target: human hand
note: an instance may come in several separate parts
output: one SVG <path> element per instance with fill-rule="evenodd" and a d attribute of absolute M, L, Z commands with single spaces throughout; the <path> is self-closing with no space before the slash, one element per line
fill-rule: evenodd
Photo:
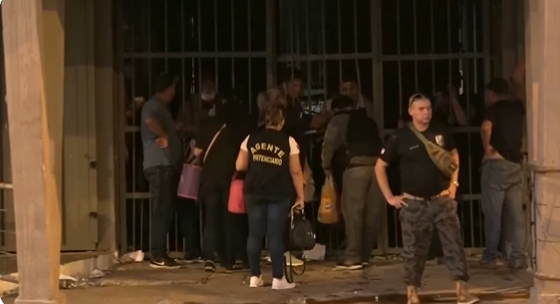
<path fill-rule="evenodd" d="M 408 204 L 404 202 L 404 200 L 402 196 L 393 196 L 387 200 L 388 204 L 398 209 L 408 206 Z"/>
<path fill-rule="evenodd" d="M 455 98 L 457 98 L 458 94 L 458 90 L 457 89 L 454 85 L 450 84 L 447 86 L 449 93 L 450 97 Z"/>
<path fill-rule="evenodd" d="M 450 187 L 448 189 L 449 194 L 448 195 L 449 198 L 454 199 L 456 198 L 457 187 L 454 185 L 450 185 Z"/>
<path fill-rule="evenodd" d="M 163 149 L 168 147 L 168 138 L 166 137 L 161 137 L 155 140 L 156 144 L 158 147 Z"/>
<path fill-rule="evenodd" d="M 293 207 L 292 208 L 296 210 L 303 210 L 305 206 L 304 201 L 304 199 L 300 198 L 298 198 L 295 203 Z"/>

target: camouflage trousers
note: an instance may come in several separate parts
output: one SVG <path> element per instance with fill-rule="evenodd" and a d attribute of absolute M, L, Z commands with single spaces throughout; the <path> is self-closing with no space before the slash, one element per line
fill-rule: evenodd
<path fill-rule="evenodd" d="M 447 266 L 453 280 L 469 281 L 466 256 L 462 239 L 460 223 L 457 213 L 457 202 L 449 197 L 443 196 L 429 200 L 411 199 L 404 199 L 408 206 L 401 209 L 399 215 L 401 224 L 403 245 L 402 257 L 404 261 L 405 275 L 405 281 L 408 286 L 412 286 L 421 287 L 421 282 L 431 243 L 433 234 L 433 228 L 437 229 L 442 244 L 444 255 L 444 262 Z"/>

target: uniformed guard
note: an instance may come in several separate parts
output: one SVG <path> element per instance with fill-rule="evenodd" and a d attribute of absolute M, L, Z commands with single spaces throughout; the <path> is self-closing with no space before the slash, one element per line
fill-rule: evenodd
<path fill-rule="evenodd" d="M 432 107 L 430 100 L 422 94 L 415 94 L 409 100 L 409 113 L 412 117 L 412 122 L 401 128 L 388 139 L 377 162 L 375 170 L 380 188 L 389 204 L 400 210 L 399 214 L 402 230 L 404 266 L 408 297 L 408 304 L 419 304 L 418 289 L 421 285 L 421 281 L 428 256 L 434 225 L 439 233 L 444 253 L 444 260 L 456 285 L 458 304 L 471 304 L 480 301 L 468 292 L 465 283 L 469 278 L 466 257 L 462 240 L 460 223 L 457 214 L 457 204 L 455 197 L 457 186 L 459 156 L 452 138 L 452 134 L 443 126 L 431 125 Z M 400 160 L 401 187 L 402 195 L 394 195 L 389 186 L 386 171 L 388 164 L 398 159 Z"/>

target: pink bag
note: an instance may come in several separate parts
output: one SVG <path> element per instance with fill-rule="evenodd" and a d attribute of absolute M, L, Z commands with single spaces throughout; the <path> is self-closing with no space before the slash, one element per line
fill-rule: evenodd
<path fill-rule="evenodd" d="M 185 163 L 183 167 L 177 192 L 177 196 L 184 198 L 197 200 L 200 186 L 200 181 L 202 173 L 202 167 L 193 164 Z M 207 156 L 215 141 L 218 136 L 225 127 L 225 123 L 218 131 L 214 136 L 212 140 L 204 153 L 203 164 Z"/>
<path fill-rule="evenodd" d="M 234 178 L 231 183 L 230 188 L 228 203 L 228 208 L 229 212 L 236 214 L 245 214 L 246 212 L 245 204 L 244 189 L 244 184 L 243 179 L 239 179 L 234 176 Z"/>
<path fill-rule="evenodd" d="M 190 164 L 183 164 L 183 167 L 177 192 L 177 196 L 184 198 L 197 200 L 198 196 L 198 192 L 200 187 L 200 179 L 202 171 L 202 167 Z"/>

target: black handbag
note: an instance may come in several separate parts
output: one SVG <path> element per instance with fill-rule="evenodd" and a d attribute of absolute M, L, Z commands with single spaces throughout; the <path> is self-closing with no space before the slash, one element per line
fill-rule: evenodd
<path fill-rule="evenodd" d="M 308 220 L 306 218 L 303 210 L 299 211 L 292 208 L 290 216 L 289 247 L 290 251 L 296 251 L 300 252 L 313 249 L 316 243 L 316 236 L 314 232 L 312 223 Z M 293 282 L 293 275 L 304 275 L 306 268 L 305 256 L 303 256 L 302 260 L 304 264 L 301 271 L 296 271 L 293 267 L 287 265 L 292 265 L 291 256 L 293 255 L 289 254 L 289 261 L 285 258 L 284 265 L 284 269 L 286 280 L 291 283 Z"/>
<path fill-rule="evenodd" d="M 316 243 L 316 237 L 314 232 L 312 223 L 308 220 L 307 220 L 303 211 L 292 210 L 291 216 L 290 227 L 290 249 L 295 251 L 299 251 L 312 250 Z"/>

